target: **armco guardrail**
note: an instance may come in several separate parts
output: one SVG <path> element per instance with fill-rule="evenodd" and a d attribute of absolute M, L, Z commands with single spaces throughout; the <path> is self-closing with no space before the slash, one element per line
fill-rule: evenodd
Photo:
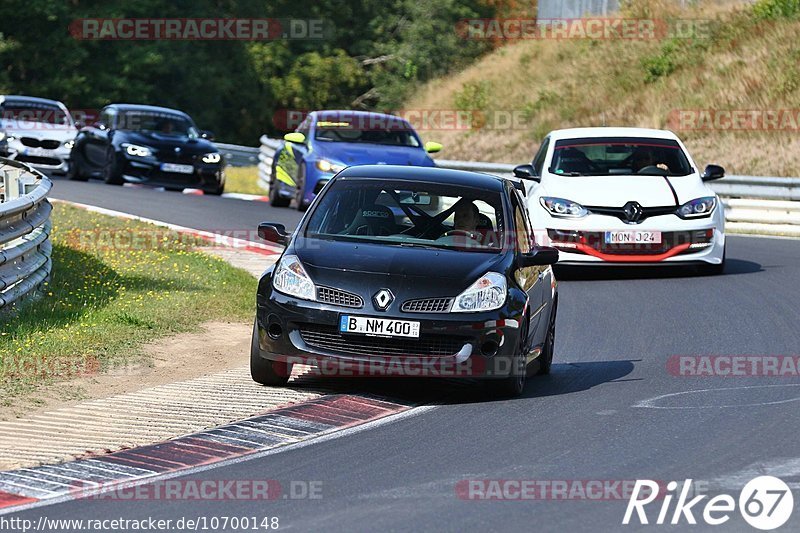
<path fill-rule="evenodd" d="M 771 235 L 783 235 L 800 237 L 800 178 L 741 176 L 727 176 L 721 180 L 710 182 L 710 187 L 721 197 L 726 208 L 726 219 L 730 230 L 741 232 Z M 437 159 L 437 165 L 444 168 L 490 173 L 511 178 L 514 164 L 493 163 Z M 267 191 L 271 172 L 273 154 L 280 141 L 262 135 L 259 153 L 259 185 Z"/>
<path fill-rule="evenodd" d="M 259 150 L 258 148 L 235 145 L 215 142 L 214 144 L 219 150 L 228 165 L 236 167 L 257 165 L 258 157 Z"/>
<path fill-rule="evenodd" d="M 52 248 L 49 238 L 51 228 L 50 215 L 52 208 L 47 198 L 53 183 L 44 175 L 21 163 L 0 157 L 0 180 L 2 180 L 2 197 L 0 197 L 0 310 L 7 308 L 33 292 L 49 278 L 51 270 L 51 252 Z"/>

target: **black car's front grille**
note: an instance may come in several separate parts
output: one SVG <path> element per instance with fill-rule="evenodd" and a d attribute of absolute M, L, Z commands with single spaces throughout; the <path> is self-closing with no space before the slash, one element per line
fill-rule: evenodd
<path fill-rule="evenodd" d="M 411 313 L 444 313 L 448 312 L 452 303 L 453 298 L 427 298 L 425 299 L 408 300 L 402 304 L 401 311 Z"/>
<path fill-rule="evenodd" d="M 463 338 L 455 337 L 451 335 L 436 335 L 426 334 L 417 339 L 409 338 L 385 338 L 356 335 L 341 335 L 336 327 L 313 324 L 300 324 L 300 333 L 303 340 L 306 344 L 312 347 L 345 355 L 385 357 L 443 357 L 452 356 L 461 350 L 467 341 Z"/>
<path fill-rule="evenodd" d="M 186 152 L 182 150 L 175 153 L 174 149 L 162 149 L 158 151 L 157 158 L 159 162 L 194 165 L 194 164 L 198 158 L 197 156 Z"/>
<path fill-rule="evenodd" d="M 56 140 L 41 140 L 36 138 L 28 137 L 23 137 L 19 140 L 24 146 L 31 147 L 49 149 L 54 149 L 59 148 L 60 142 Z"/>
<path fill-rule="evenodd" d="M 363 300 L 359 295 L 338 289 L 322 286 L 317 287 L 317 301 L 345 307 L 356 308 L 362 308 L 364 303 Z"/>

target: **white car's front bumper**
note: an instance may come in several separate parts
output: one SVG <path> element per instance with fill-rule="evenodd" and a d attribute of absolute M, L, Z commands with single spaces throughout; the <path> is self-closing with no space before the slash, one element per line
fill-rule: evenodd
<path fill-rule="evenodd" d="M 53 171 L 59 173 L 66 173 L 69 167 L 69 161 L 71 149 L 66 147 L 61 144 L 56 148 L 52 149 L 34 148 L 25 146 L 19 139 L 15 139 L 8 142 L 6 150 L 10 159 L 16 160 L 30 165 L 38 169 L 44 169 Z"/>
<path fill-rule="evenodd" d="M 590 265 L 637 265 L 642 266 L 702 263 L 719 265 L 723 261 L 725 249 L 724 216 L 720 205 L 710 218 L 684 220 L 675 215 L 652 216 L 640 224 L 627 224 L 616 217 L 592 214 L 580 219 L 572 219 L 549 217 L 539 221 L 541 230 L 536 232 L 539 243 L 558 248 L 560 252 L 559 264 Z M 606 231 L 625 231 L 660 232 L 663 241 L 659 244 L 608 245 L 604 242 Z"/>

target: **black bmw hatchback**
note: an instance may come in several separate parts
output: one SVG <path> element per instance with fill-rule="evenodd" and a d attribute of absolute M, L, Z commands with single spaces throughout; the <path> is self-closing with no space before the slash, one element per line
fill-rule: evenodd
<path fill-rule="evenodd" d="M 267 385 L 285 385 L 296 362 L 336 371 L 337 375 L 480 377 L 500 397 L 521 394 L 527 373 L 549 373 L 553 355 L 558 295 L 551 265 L 559 259 L 557 250 L 535 245 L 523 198 L 513 182 L 491 175 L 440 169 L 380 165 L 350 167 L 339 173 L 325 186 L 293 234 L 288 235 L 281 224 L 263 223 L 258 228 L 260 237 L 287 247 L 276 264 L 263 274 L 259 283 L 251 355 L 251 375 L 256 382 Z"/>
<path fill-rule="evenodd" d="M 210 194 L 222 194 L 225 182 L 223 158 L 211 140 L 211 134 L 198 129 L 189 115 L 180 111 L 162 107 L 126 104 L 112 104 L 101 110 L 98 121 L 80 130 L 71 153 L 71 163 L 68 175 L 69 179 L 85 181 L 91 177 L 100 177 L 110 184 L 120 185 L 126 182 L 150 184 L 176 190 L 187 188 L 196 188 Z"/>

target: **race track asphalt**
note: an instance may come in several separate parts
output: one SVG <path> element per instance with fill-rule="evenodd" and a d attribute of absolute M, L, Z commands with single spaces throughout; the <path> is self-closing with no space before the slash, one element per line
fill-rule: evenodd
<path fill-rule="evenodd" d="M 669 357 L 685 355 L 800 355 L 800 241 L 731 236 L 728 245 L 728 268 L 725 276 L 701 277 L 688 272 L 614 270 L 598 272 L 570 272 L 562 282 L 556 356 L 552 375 L 530 379 L 522 398 L 492 402 L 476 388 L 432 380 L 402 384 L 404 396 L 434 402 L 411 416 L 332 439 L 188 475 L 180 479 L 277 479 L 286 487 L 293 481 L 321 481 L 322 499 L 281 498 L 275 501 L 147 501 L 77 500 L 34 509 L 13 515 L 28 518 L 165 518 L 229 516 L 278 516 L 282 527 L 298 531 L 588 531 L 641 530 L 642 526 L 621 527 L 627 499 L 586 500 L 480 501 L 460 498 L 456 489 L 473 480 L 527 480 L 575 482 L 597 480 L 608 482 L 647 478 L 661 481 L 699 479 L 708 492 L 738 495 L 745 481 L 762 473 L 777 475 L 796 489 L 800 488 L 799 379 L 795 377 L 695 377 L 675 375 L 668 370 Z M 265 219 L 296 224 L 298 213 L 259 203 L 58 181 L 52 195 L 201 229 L 250 227 Z M 735 513 L 722 530 L 753 530 Z M 797 530 L 800 522 L 797 511 L 785 528 Z M 648 507 L 653 521 L 658 507 Z M 357 392 L 359 383 L 346 385 Z"/>

